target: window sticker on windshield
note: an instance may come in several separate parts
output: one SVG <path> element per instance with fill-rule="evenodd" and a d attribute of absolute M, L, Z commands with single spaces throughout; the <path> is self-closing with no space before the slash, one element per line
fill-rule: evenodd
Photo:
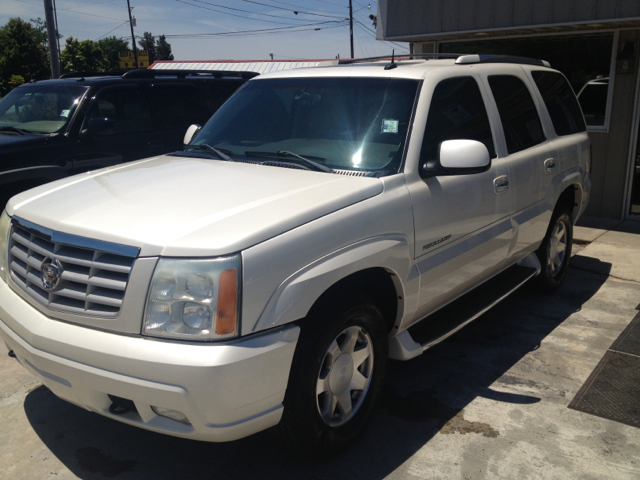
<path fill-rule="evenodd" d="M 62 110 L 61 114 L 60 112 L 60 117 L 68 117 L 70 110 Z"/>
<path fill-rule="evenodd" d="M 398 120 L 387 119 L 383 119 L 382 124 L 381 133 L 398 133 L 399 124 Z"/>

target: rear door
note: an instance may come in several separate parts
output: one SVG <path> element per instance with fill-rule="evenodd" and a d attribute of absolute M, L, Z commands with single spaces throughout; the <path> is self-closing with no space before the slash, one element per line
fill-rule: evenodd
<path fill-rule="evenodd" d="M 512 218 L 514 229 L 514 242 L 507 259 L 511 263 L 527 255 L 544 238 L 550 217 L 549 207 L 544 201 L 551 177 L 545 173 L 545 166 L 551 165 L 553 160 L 547 139 L 547 134 L 540 118 L 540 111 L 543 107 L 538 103 L 538 98 L 530 89 L 530 82 L 520 66 L 502 64 L 494 68 L 487 68 L 482 76 L 487 88 L 491 92 L 492 106 L 499 118 L 498 133 L 499 140 L 497 145 L 500 156 L 508 166 L 510 173 L 509 183 L 512 191 Z"/>

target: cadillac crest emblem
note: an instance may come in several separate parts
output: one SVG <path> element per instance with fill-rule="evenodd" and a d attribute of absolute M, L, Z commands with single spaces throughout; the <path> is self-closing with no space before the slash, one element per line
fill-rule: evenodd
<path fill-rule="evenodd" d="M 48 257 L 43 260 L 41 268 L 41 277 L 43 286 L 45 290 L 50 291 L 54 290 L 58 286 L 60 282 L 63 269 L 59 261 L 52 257 Z"/>

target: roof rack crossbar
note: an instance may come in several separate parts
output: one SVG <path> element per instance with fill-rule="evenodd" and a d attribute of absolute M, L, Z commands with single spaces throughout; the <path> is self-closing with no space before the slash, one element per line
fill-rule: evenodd
<path fill-rule="evenodd" d="M 249 79 L 259 75 L 257 72 L 245 71 L 204 70 L 200 69 L 138 69 L 136 70 L 130 70 L 122 75 L 123 78 L 156 78 L 160 76 L 175 76 L 179 78 L 184 78 L 188 76 L 194 77 L 203 76 L 212 76 L 216 78 L 229 77 L 236 77 L 244 79 Z"/>

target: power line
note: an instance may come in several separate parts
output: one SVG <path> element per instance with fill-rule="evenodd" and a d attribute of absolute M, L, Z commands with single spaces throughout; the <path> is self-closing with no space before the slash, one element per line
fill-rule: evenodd
<path fill-rule="evenodd" d="M 325 30 L 331 28 L 335 28 L 345 26 L 346 22 L 327 21 L 325 22 L 315 23 L 304 25 L 299 25 L 284 27 L 277 27 L 265 29 L 259 29 L 238 31 L 209 33 L 169 34 L 165 35 L 168 38 L 206 38 L 219 36 L 223 37 L 228 36 L 247 36 L 259 34 L 278 33 L 287 33 L 320 29 Z M 338 25 L 317 27 L 323 25 L 332 24 L 334 23 L 338 23 Z M 310 28 L 301 28 L 303 27 L 312 27 Z"/>
<path fill-rule="evenodd" d="M 279 0 L 270 0 L 271 2 L 290 6 L 297 8 L 300 8 L 300 5 L 298 5 L 286 2 Z M 345 8 L 349 8 L 345 5 L 343 5 L 330 2 L 322 2 L 324 3 L 328 3 L 332 5 L 334 5 Z M 339 12 L 322 12 L 325 13 L 341 13 Z M 319 1 L 321 0 L 317 0 L 315 1 Z M 301 8 L 305 8 L 307 7 L 303 7 Z"/>
<path fill-rule="evenodd" d="M 100 18 L 104 18 L 117 21 L 122 21 L 121 17 L 118 19 L 116 18 L 93 14 L 77 11 L 70 9 L 59 8 L 56 10 L 63 11 L 68 11 L 74 13 L 79 14 L 96 17 Z M 21 3 L 25 3 L 42 7 L 42 4 L 38 3 L 30 2 L 23 0 L 13 0 Z"/>
<path fill-rule="evenodd" d="M 190 0 L 192 1 L 209 5 L 225 9 L 257 15 L 268 16 L 268 17 L 279 18 L 283 19 L 287 18 L 280 15 L 274 15 L 258 12 L 245 10 L 232 7 L 228 7 L 226 6 L 213 3 L 202 0 Z M 306 21 L 301 19 L 292 18 L 289 20 L 300 21 Z M 245 18 L 247 17 L 242 17 Z"/>
<path fill-rule="evenodd" d="M 226 15 L 241 18 L 245 20 L 250 20 L 283 25 L 288 25 L 295 26 L 296 24 L 287 23 L 269 20 L 263 19 L 258 19 L 246 16 L 247 15 L 240 15 L 231 13 L 200 5 L 193 4 L 188 2 L 184 0 L 174 0 L 177 2 L 203 9 L 212 11 Z"/>
<path fill-rule="evenodd" d="M 392 44 L 396 47 L 399 48 L 406 49 L 408 54 L 411 50 L 406 46 L 394 42 L 386 41 L 380 41 L 384 44 Z M 356 20 L 356 25 L 357 25 L 362 29 L 369 34 L 374 36 L 375 39 L 375 33 L 362 24 L 360 21 Z"/>
<path fill-rule="evenodd" d="M 291 9 L 262 3 L 254 1 L 255 0 L 241 0 L 248 3 L 250 3 L 255 4 L 272 8 L 274 8 L 287 11 L 291 11 Z M 298 14 L 303 14 L 317 16 L 332 18 L 344 18 L 333 15 L 328 15 L 320 14 L 309 12 L 305 12 L 300 10 L 296 10 Z"/>
<path fill-rule="evenodd" d="M 127 20 L 108 32 L 101 36 L 96 38 L 94 41 L 96 41 L 108 35 L 122 26 L 130 22 Z"/>

